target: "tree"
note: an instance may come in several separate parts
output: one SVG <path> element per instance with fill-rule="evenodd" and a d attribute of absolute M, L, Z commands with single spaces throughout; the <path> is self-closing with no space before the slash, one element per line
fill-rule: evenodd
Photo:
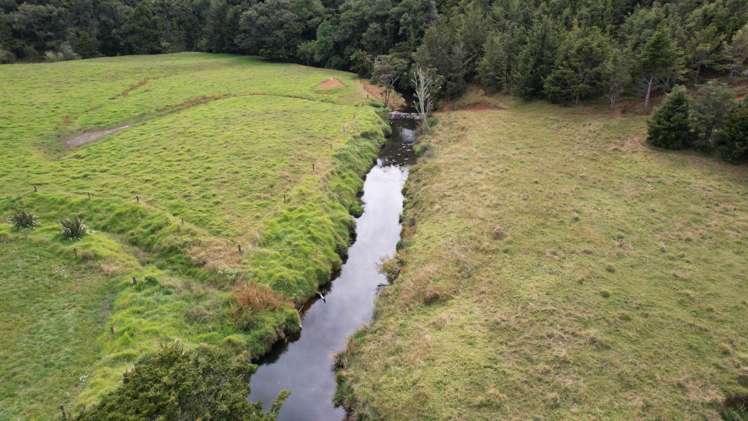
<path fill-rule="evenodd" d="M 645 94 L 644 107 L 646 111 L 650 111 L 651 95 L 655 82 L 660 78 L 666 78 L 671 76 L 678 67 L 679 58 L 675 47 L 668 33 L 664 29 L 660 29 L 644 44 L 639 57 L 639 61 L 642 73 L 645 79 L 646 87 Z"/>
<path fill-rule="evenodd" d="M 648 141 L 651 145 L 667 149 L 683 149 L 689 147 L 691 143 L 691 130 L 689 118 L 689 103 L 685 88 L 676 86 L 666 98 L 662 105 L 648 123 Z"/>
<path fill-rule="evenodd" d="M 729 46 L 727 52 L 732 64 L 731 68 L 731 72 L 733 76 L 748 70 L 748 23 L 735 33 Z"/>
<path fill-rule="evenodd" d="M 415 54 L 416 62 L 427 68 L 432 68 L 444 79 L 443 92 L 446 97 L 453 98 L 458 96 L 464 92 L 466 85 L 466 56 L 464 46 L 458 34 L 458 30 L 453 22 L 446 20 L 440 20 L 437 24 L 428 29 L 424 35 L 423 42 Z"/>
<path fill-rule="evenodd" d="M 618 100 L 630 85 L 632 81 L 632 75 L 633 61 L 630 52 L 626 49 L 613 49 L 606 63 L 606 71 L 607 79 L 606 84 L 608 100 L 610 109 L 614 109 Z"/>
<path fill-rule="evenodd" d="M 411 82 L 414 88 L 414 92 L 416 100 L 416 109 L 426 129 L 429 129 L 428 117 L 434 106 L 434 98 L 437 95 L 441 85 L 440 77 L 432 69 L 428 69 L 421 65 L 416 65 L 415 69 L 413 72 Z"/>
<path fill-rule="evenodd" d="M 699 87 L 692 99 L 691 112 L 692 127 L 694 132 L 694 145 L 701 150 L 711 150 L 714 146 L 714 135 L 715 130 L 722 126 L 735 106 L 734 97 L 734 92 L 726 86 L 719 83 L 710 82 Z"/>
<path fill-rule="evenodd" d="M 224 0 L 211 0 L 206 14 L 204 35 L 202 40 L 203 48 L 210 52 L 235 51 L 234 37 L 238 31 L 238 20 L 237 11 Z"/>
<path fill-rule="evenodd" d="M 484 48 L 485 53 L 478 65 L 478 77 L 480 82 L 485 86 L 496 91 L 513 91 L 516 85 L 518 61 L 517 58 L 521 49 L 522 37 L 520 31 L 511 26 L 508 30 L 491 34 L 486 41 Z"/>
<path fill-rule="evenodd" d="M 253 5 L 241 14 L 239 26 L 239 32 L 236 38 L 237 45 L 244 51 L 251 54 L 257 54 L 277 60 L 295 61 L 299 59 L 297 52 L 300 45 L 306 41 L 313 39 L 324 12 L 324 7 L 319 0 L 268 0 Z"/>
<path fill-rule="evenodd" d="M 559 47 L 555 67 L 544 83 L 544 90 L 547 96 L 551 101 L 563 103 L 579 103 L 580 100 L 593 98 L 603 94 L 607 78 L 607 64 L 610 46 L 607 39 L 598 28 L 584 30 L 577 28 L 570 32 Z"/>
<path fill-rule="evenodd" d="M 261 404 L 248 402 L 250 376 L 255 369 L 246 358 L 233 356 L 211 347 L 203 346 L 191 351 L 186 350 L 176 342 L 165 346 L 158 352 L 147 355 L 137 362 L 132 370 L 124 374 L 123 382 L 118 388 L 102 397 L 99 403 L 76 417 L 80 421 L 109 419 L 126 420 L 132 419 L 213 420 L 248 420 L 267 421 L 275 419 L 286 394 L 282 393 L 269 415 L 263 412 Z"/>
<path fill-rule="evenodd" d="M 384 87 L 384 106 L 389 108 L 389 102 L 391 95 L 398 83 L 401 77 L 406 71 L 408 64 L 405 60 L 395 55 L 380 55 L 375 58 L 372 74 L 372 79 Z"/>
<path fill-rule="evenodd" d="M 460 14 L 458 20 L 459 36 L 465 52 L 464 56 L 466 72 L 466 79 L 473 80 L 477 73 L 477 68 L 480 60 L 484 53 L 484 47 L 490 30 L 483 7 L 478 0 L 474 0 L 469 3 L 464 12 Z"/>
<path fill-rule="evenodd" d="M 736 164 L 748 161 L 748 101 L 744 100 L 741 104 L 733 108 L 722 127 L 717 131 L 716 138 L 716 146 L 722 158 L 727 161 Z"/>
<path fill-rule="evenodd" d="M 533 25 L 528 34 L 527 41 L 522 50 L 519 57 L 518 74 L 518 92 L 521 97 L 528 99 L 543 97 L 545 78 L 553 71 L 558 45 L 558 34 L 555 25 L 548 16 L 542 15 L 535 18 Z"/>

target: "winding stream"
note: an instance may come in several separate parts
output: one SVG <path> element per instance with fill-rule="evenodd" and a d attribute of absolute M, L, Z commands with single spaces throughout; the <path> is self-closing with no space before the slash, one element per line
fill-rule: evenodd
<path fill-rule="evenodd" d="M 412 144 L 416 139 L 412 121 L 393 122 L 393 134 L 381 151 L 376 164 L 367 175 L 363 193 L 364 212 L 356 221 L 356 239 L 349 249 L 348 258 L 324 299 L 315 301 L 303 316 L 303 329 L 298 340 L 285 345 L 266 358 L 252 377 L 250 400 L 263 402 L 266 409 L 270 408 L 273 400 L 283 388 L 292 392 L 280 411 L 279 420 L 342 420 L 345 416 L 345 410 L 332 404 L 336 388 L 336 380 L 333 366 L 335 355 L 345 349 L 348 337 L 371 321 L 378 287 L 388 282 L 379 269 L 379 262 L 393 255 L 402 229 L 399 221 L 403 206 L 402 189 L 408 175 L 408 166 L 414 159 Z"/>

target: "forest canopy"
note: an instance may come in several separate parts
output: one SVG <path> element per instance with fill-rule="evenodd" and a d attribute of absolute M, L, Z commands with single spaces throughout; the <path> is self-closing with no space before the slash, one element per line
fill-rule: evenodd
<path fill-rule="evenodd" d="M 748 4 L 743 0 L 682 0 L 666 2 L 627 0 L 264 0 L 0 0 L 0 62 L 58 60 L 130 54 L 148 54 L 187 51 L 224 52 L 264 56 L 271 59 L 354 71 L 367 78 L 376 73 L 375 63 L 406 62 L 406 69 L 393 85 L 403 91 L 411 90 L 408 70 L 417 62 L 434 70 L 443 78 L 441 96 L 453 97 L 462 93 L 467 83 L 479 83 L 491 90 L 510 92 L 528 98 L 545 98 L 563 104 L 605 96 L 613 103 L 625 91 L 646 97 L 646 108 L 653 93 L 667 91 L 677 84 L 693 84 L 715 75 L 744 75 L 748 70 Z"/>

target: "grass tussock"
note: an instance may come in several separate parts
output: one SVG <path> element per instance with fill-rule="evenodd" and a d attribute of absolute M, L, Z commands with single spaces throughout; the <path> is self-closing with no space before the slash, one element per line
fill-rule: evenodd
<path fill-rule="evenodd" d="M 16 210 L 8 219 L 15 230 L 31 229 L 35 228 L 38 224 L 38 218 L 33 214 L 24 210 Z"/>
<path fill-rule="evenodd" d="M 439 127 L 422 141 L 428 143 L 431 153 L 413 168 L 407 184 L 404 237 L 397 257 L 401 264 L 397 281 L 380 293 L 372 326 L 353 338 L 339 366 L 339 400 L 350 408 L 353 419 L 697 419 L 742 416 L 738 397 L 748 393 L 744 370 L 748 363 L 746 256 L 748 224 L 748 171 L 691 153 L 658 151 L 645 146 L 646 126 L 643 116 L 612 116 L 593 107 L 564 108 L 503 98 L 490 100 L 503 108 L 454 106 L 455 111 L 438 113 Z M 475 97 L 465 103 L 481 103 Z"/>

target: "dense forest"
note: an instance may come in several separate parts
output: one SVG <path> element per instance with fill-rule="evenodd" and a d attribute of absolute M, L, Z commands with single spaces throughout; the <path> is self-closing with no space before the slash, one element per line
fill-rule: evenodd
<path fill-rule="evenodd" d="M 642 95 L 648 108 L 651 93 L 664 92 L 679 83 L 692 84 L 714 75 L 736 75 L 748 71 L 748 4 L 743 0 L 685 0 L 662 2 L 635 0 L 265 0 L 0 0 L 0 62 L 51 60 L 184 51 L 225 52 L 258 55 L 273 59 L 354 71 L 365 77 L 385 73 L 385 79 L 404 92 L 411 89 L 407 71 L 417 62 L 433 70 L 440 77 L 442 97 L 453 97 L 462 93 L 468 83 L 477 82 L 491 90 L 512 92 L 526 98 L 546 98 L 559 103 L 571 103 L 606 96 L 612 104 L 624 93 Z"/>

